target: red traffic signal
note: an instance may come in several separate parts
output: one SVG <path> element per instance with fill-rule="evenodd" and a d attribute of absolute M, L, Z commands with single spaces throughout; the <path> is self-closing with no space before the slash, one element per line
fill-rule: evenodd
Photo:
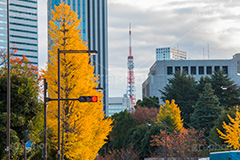
<path fill-rule="evenodd" d="M 96 96 L 80 96 L 79 99 L 80 102 L 97 102 L 98 101 L 98 97 Z"/>
<path fill-rule="evenodd" d="M 97 102 L 98 101 L 98 97 L 96 96 L 92 96 L 91 100 L 93 101 L 91 102 Z"/>

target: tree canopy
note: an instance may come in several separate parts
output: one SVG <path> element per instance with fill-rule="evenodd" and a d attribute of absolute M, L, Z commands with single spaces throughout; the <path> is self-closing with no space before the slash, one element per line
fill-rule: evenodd
<path fill-rule="evenodd" d="M 159 108 L 160 104 L 159 106 L 159 101 L 158 97 L 152 96 L 154 97 L 149 96 L 151 97 L 144 97 L 143 100 L 138 100 L 137 103 L 137 107 L 140 106 L 138 107 L 142 107 L 153 108 L 151 107 Z"/>
<path fill-rule="evenodd" d="M 181 118 L 181 112 L 179 108 L 175 103 L 175 100 L 172 100 L 171 103 L 167 100 L 166 100 L 164 105 L 162 105 L 161 104 L 159 113 L 157 117 L 157 123 L 167 123 L 167 126 L 170 127 L 174 130 L 180 131 L 182 129 L 183 125 L 183 120 Z"/>
<path fill-rule="evenodd" d="M 230 122 L 229 124 L 225 124 L 227 123 L 223 121 L 223 127 L 226 131 L 226 133 L 224 133 L 218 129 L 217 130 L 220 135 L 220 139 L 221 137 L 228 145 L 228 147 L 232 147 L 236 150 L 239 150 L 240 148 L 240 117 L 240 113 L 238 107 L 236 108 L 235 119 L 228 115 Z"/>
<path fill-rule="evenodd" d="M 195 80 L 192 76 L 188 76 L 185 71 L 181 72 L 177 71 L 178 72 L 174 73 L 174 77 L 169 79 L 168 82 L 168 83 L 161 92 L 163 96 L 160 98 L 164 101 L 166 100 L 170 100 L 174 99 L 176 102 L 176 103 L 180 108 L 181 112 L 181 116 L 184 120 L 185 123 L 190 124 L 190 115 L 193 111 L 194 110 L 192 106 L 196 103 L 198 96 L 198 94 L 196 88 L 196 84 Z"/>
<path fill-rule="evenodd" d="M 211 85 L 210 83 L 206 83 L 202 94 L 200 93 L 197 103 L 194 106 L 194 111 L 192 115 L 191 116 L 191 124 L 196 130 L 207 129 L 206 131 L 206 135 L 208 136 L 211 129 L 214 125 L 214 121 L 218 118 L 218 116 L 221 112 L 221 108 L 219 105 L 218 97 L 215 94 L 214 96 L 214 91 L 211 87 Z"/>
<path fill-rule="evenodd" d="M 38 98 L 39 94 L 38 93 L 39 89 L 38 84 L 38 77 L 36 67 L 31 64 L 23 55 L 22 59 L 11 56 L 11 68 L 10 72 L 11 76 L 11 131 L 10 129 L 11 137 L 11 159 L 23 159 L 23 148 L 24 130 L 29 130 L 29 141 L 31 141 L 33 145 L 43 142 L 42 135 L 43 137 L 43 107 L 42 103 Z M 4 60 L 0 69 L 0 132 L 0 160 L 5 156 L 6 140 L 6 134 L 7 100 L 7 68 Z M 35 157 L 40 154 L 41 155 L 40 151 L 35 148 L 33 148 L 30 155 L 27 157 L 31 158 Z"/>
<path fill-rule="evenodd" d="M 107 139 L 107 136 L 111 130 L 111 126 L 112 120 L 109 118 L 104 119 L 103 105 L 102 98 L 103 96 L 101 92 L 97 92 L 94 88 L 97 88 L 98 84 L 98 77 L 95 77 L 94 71 L 94 67 L 90 62 L 90 57 L 88 53 L 83 53 L 79 54 L 62 54 L 60 62 L 61 72 L 60 76 L 61 86 L 60 93 L 61 91 L 61 98 L 67 99 L 70 98 L 77 98 L 80 96 L 98 96 L 98 102 L 94 103 L 82 103 L 75 101 L 66 100 L 61 103 L 61 133 L 61 139 L 63 142 L 64 158 L 71 159 L 94 159 L 100 149 L 105 143 L 104 139 Z M 49 22 L 49 37 L 50 41 L 49 48 L 49 60 L 46 71 L 44 71 L 44 76 L 48 82 L 48 91 L 51 98 L 57 98 L 58 92 L 57 81 L 58 83 L 57 71 L 58 61 L 57 57 L 58 49 L 63 50 L 88 50 L 87 43 L 83 40 L 79 27 L 80 21 L 76 12 L 70 10 L 70 6 L 63 3 L 58 6 L 56 6 L 52 12 L 52 16 Z M 56 101 L 48 102 L 48 125 L 52 131 L 52 141 L 55 148 L 57 148 L 58 132 L 58 115 L 58 106 Z"/>

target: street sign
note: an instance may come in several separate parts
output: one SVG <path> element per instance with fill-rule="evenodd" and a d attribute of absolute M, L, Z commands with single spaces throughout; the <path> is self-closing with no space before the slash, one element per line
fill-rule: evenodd
<path fill-rule="evenodd" d="M 27 140 L 26 145 L 27 148 L 31 147 L 31 143 L 32 142 L 28 141 Z"/>

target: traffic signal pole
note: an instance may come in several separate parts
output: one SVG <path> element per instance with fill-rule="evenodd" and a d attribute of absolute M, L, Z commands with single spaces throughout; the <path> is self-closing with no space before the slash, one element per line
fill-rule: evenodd
<path fill-rule="evenodd" d="M 27 160 L 26 155 L 26 142 L 24 142 L 24 160 Z"/>
<path fill-rule="evenodd" d="M 46 98 L 47 84 L 46 79 L 44 79 L 44 160 L 47 160 L 47 111 Z"/>
<path fill-rule="evenodd" d="M 28 130 L 25 130 L 24 133 L 24 160 L 27 160 L 26 151 L 26 144 L 28 140 Z"/>
<path fill-rule="evenodd" d="M 58 160 L 62 159 L 61 158 L 60 153 L 60 51 L 58 48 Z"/>

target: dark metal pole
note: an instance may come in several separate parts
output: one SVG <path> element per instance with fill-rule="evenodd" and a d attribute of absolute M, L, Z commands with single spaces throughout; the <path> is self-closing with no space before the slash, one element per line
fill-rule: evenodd
<path fill-rule="evenodd" d="M 166 125 L 168 124 L 164 123 L 165 131 L 165 160 L 167 160 L 167 132 Z"/>
<path fill-rule="evenodd" d="M 27 160 L 26 153 L 26 142 L 24 142 L 24 160 Z"/>
<path fill-rule="evenodd" d="M 9 160 L 10 160 L 10 114 L 11 110 L 10 112 L 11 102 L 11 90 L 10 83 L 11 85 L 10 76 L 10 49 L 9 32 L 9 0 L 7 0 L 7 54 L 8 64 L 7 62 L 8 67 L 7 72 L 8 70 L 7 86 L 7 137 L 6 154 L 6 159 Z"/>
<path fill-rule="evenodd" d="M 47 85 L 46 79 L 44 79 L 44 160 L 47 160 L 47 112 L 46 99 Z"/>
<path fill-rule="evenodd" d="M 104 160 L 106 160 L 106 156 L 107 152 L 106 149 L 107 151 L 107 146 L 106 145 L 108 144 L 105 144 L 105 151 Z"/>
<path fill-rule="evenodd" d="M 60 49 L 58 49 L 58 160 L 62 159 L 61 158 L 60 153 Z"/>

